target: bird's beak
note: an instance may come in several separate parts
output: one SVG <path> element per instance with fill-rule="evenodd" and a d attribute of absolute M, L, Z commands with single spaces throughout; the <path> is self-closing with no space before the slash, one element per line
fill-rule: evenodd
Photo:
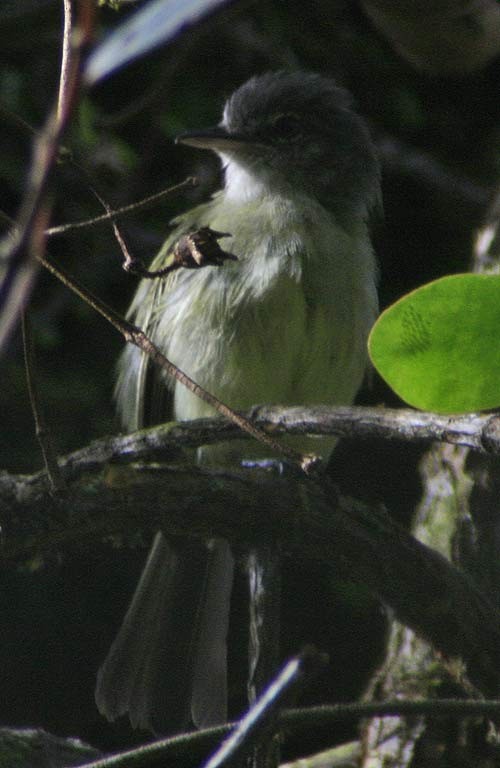
<path fill-rule="evenodd" d="M 248 139 L 240 135 L 230 135 L 225 128 L 221 126 L 200 130 L 185 132 L 176 137 L 176 143 L 180 143 L 199 148 L 223 152 L 233 149 L 237 149 L 243 145 L 249 143 Z"/>

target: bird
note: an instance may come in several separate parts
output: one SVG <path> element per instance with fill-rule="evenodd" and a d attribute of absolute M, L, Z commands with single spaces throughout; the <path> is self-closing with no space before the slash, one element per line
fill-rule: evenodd
<path fill-rule="evenodd" d="M 215 127 L 180 134 L 179 143 L 217 153 L 223 165 L 223 186 L 208 200 L 176 218 L 169 236 L 151 264 L 153 270 L 164 268 L 178 239 L 203 227 L 228 234 L 223 246 L 237 257 L 221 266 L 176 270 L 161 280 L 141 279 L 127 317 L 144 330 L 163 353 L 199 384 L 234 409 L 243 411 L 258 403 L 347 405 L 353 402 L 367 370 L 367 337 L 378 311 L 376 261 L 370 235 L 370 223 L 381 206 L 380 165 L 366 122 L 353 108 L 351 95 L 330 77 L 312 72 L 279 70 L 253 76 L 234 91 L 225 104 L 221 122 Z M 96 700 L 100 712 L 111 720 L 128 713 L 132 725 L 164 735 L 189 724 L 199 727 L 221 723 L 227 719 L 227 636 L 235 557 L 228 542 L 217 538 L 203 542 L 157 533 L 126 616 L 97 677 Z M 212 408 L 187 389 L 157 373 L 140 349 L 128 344 L 119 359 L 116 393 L 117 408 L 124 428 L 130 431 L 167 418 L 167 400 L 174 419 L 184 421 L 213 415 Z M 195 460 L 201 464 L 228 466 L 270 451 L 246 440 L 199 448 Z M 295 448 L 329 458 L 336 439 L 305 437 L 289 439 Z"/>

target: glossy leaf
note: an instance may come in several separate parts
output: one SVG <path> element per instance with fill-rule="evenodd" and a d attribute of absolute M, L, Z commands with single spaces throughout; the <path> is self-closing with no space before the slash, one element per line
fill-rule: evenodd
<path fill-rule="evenodd" d="M 380 374 L 397 394 L 408 403 L 418 408 L 446 413 L 475 411 L 500 407 L 500 275 L 459 274 L 445 277 L 424 286 L 407 295 L 383 312 L 372 330 L 369 340 L 369 351 L 373 363 Z"/>

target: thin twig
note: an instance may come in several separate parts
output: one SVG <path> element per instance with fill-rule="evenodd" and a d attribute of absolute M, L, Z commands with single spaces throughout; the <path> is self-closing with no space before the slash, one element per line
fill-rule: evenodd
<path fill-rule="evenodd" d="M 35 424 L 36 434 L 42 453 L 52 492 L 57 494 L 65 491 L 67 487 L 59 468 L 50 433 L 47 427 L 43 409 L 40 403 L 35 372 L 35 359 L 32 332 L 29 311 L 25 310 L 22 316 L 22 331 L 24 358 L 27 383 L 30 402 Z"/>
<path fill-rule="evenodd" d="M 154 204 L 163 198 L 168 196 L 177 194 L 185 189 L 196 187 L 197 182 L 194 177 L 189 177 L 182 182 L 145 198 L 140 201 L 132 203 L 115 210 L 108 209 L 106 213 L 91 219 L 59 225 L 48 229 L 45 233 L 50 236 L 62 234 L 78 229 L 90 227 L 98 224 L 108 222 L 118 217 Z M 101 203 L 104 205 L 103 201 L 99 198 Z"/>
<path fill-rule="evenodd" d="M 61 59 L 61 69 L 60 73 L 57 112 L 58 119 L 61 120 L 67 111 L 67 102 L 70 96 L 70 80 L 72 65 L 71 57 L 72 51 L 73 17 L 72 0 L 63 0 L 63 39 Z"/>
<path fill-rule="evenodd" d="M 23 308 L 27 303 L 34 280 L 35 262 L 30 256 L 27 248 L 38 212 L 44 200 L 48 182 L 56 161 L 61 138 L 73 111 L 80 85 L 80 64 L 82 50 L 89 40 L 93 26 L 95 9 L 93 0 L 81 0 L 79 7 L 80 15 L 78 29 L 72 37 L 74 47 L 66 71 L 64 98 L 58 98 L 56 106 L 51 110 L 43 129 L 35 139 L 33 147 L 33 157 L 26 185 L 26 193 L 21 204 L 16 223 L 0 243 L 0 258 L 6 265 L 3 281 L 0 287 L 0 304 L 3 309 L 0 331 L 0 348 L 5 344 L 13 329 Z"/>
<path fill-rule="evenodd" d="M 229 724 L 177 735 L 145 744 L 133 749 L 87 763 L 79 768 L 140 768 L 152 765 L 156 759 L 169 755 L 185 754 L 197 748 L 206 748 L 212 745 L 215 740 L 219 739 L 228 733 L 234 726 L 233 722 Z"/>
<path fill-rule="evenodd" d="M 78 51 L 75 56 L 77 61 L 73 64 L 72 55 L 73 17 L 71 0 L 63 0 L 64 20 L 63 47 L 57 107 L 53 116 L 53 130 L 47 130 L 48 143 L 44 145 L 43 137 L 39 148 L 44 146 L 44 156 L 39 155 L 41 170 L 45 172 L 45 183 L 53 165 L 61 134 L 71 112 L 71 102 L 74 100 L 78 81 Z M 58 466 L 56 454 L 53 448 L 51 437 L 45 421 L 43 410 L 40 404 L 36 383 L 33 341 L 27 310 L 22 313 L 22 330 L 25 366 L 29 396 L 34 419 L 37 438 L 41 449 L 49 482 L 53 493 L 61 493 L 67 488 Z M 29 245 L 27 254 L 34 265 L 41 260 L 45 249 L 45 238 L 44 233 L 49 213 L 49 206 L 45 203 L 43 195 L 45 184 L 40 180 L 39 194 L 30 218 L 30 223 L 26 234 Z"/>
<path fill-rule="evenodd" d="M 471 716 L 482 717 L 494 717 L 500 715 L 500 699 L 485 699 L 481 700 L 461 699 L 439 699 L 399 700 L 395 700 L 369 703 L 359 702 L 344 704 L 324 705 L 300 708 L 286 711 L 280 716 L 280 722 L 285 726 L 305 728 L 328 725 L 343 719 L 363 719 L 373 717 L 407 717 L 423 715 L 446 717 L 467 717 Z"/>
<path fill-rule="evenodd" d="M 425 715 L 436 717 L 481 717 L 492 718 L 500 715 L 500 700 L 489 700 L 477 701 L 453 699 L 436 699 L 434 700 L 408 701 L 397 700 L 371 703 L 354 703 L 286 710 L 279 715 L 278 722 L 280 726 L 295 733 L 300 730 L 335 724 L 339 721 L 365 719 L 371 717 L 398 717 Z M 172 758 L 210 745 L 215 738 L 219 738 L 236 726 L 234 722 L 226 725 L 182 734 L 153 742 L 132 750 L 84 764 L 80 768 L 129 768 L 150 765 L 154 760 Z"/>
<path fill-rule="evenodd" d="M 4 105 L 0 103 L 0 117 L 4 118 L 14 124 L 18 128 L 33 137 L 38 135 L 39 131 L 31 125 L 19 115 L 13 112 Z"/>
<path fill-rule="evenodd" d="M 128 272 L 138 275 L 147 279 L 156 279 L 164 277 L 176 270 L 182 269 L 199 269 L 209 266 L 221 267 L 228 260 L 237 261 L 237 257 L 233 254 L 223 250 L 218 243 L 219 239 L 230 236 L 229 234 L 216 231 L 208 227 L 202 227 L 183 236 L 173 245 L 166 259 L 167 266 L 154 270 L 148 269 L 142 260 L 132 256 L 115 222 L 113 222 L 113 231 L 124 256 L 123 269 Z"/>

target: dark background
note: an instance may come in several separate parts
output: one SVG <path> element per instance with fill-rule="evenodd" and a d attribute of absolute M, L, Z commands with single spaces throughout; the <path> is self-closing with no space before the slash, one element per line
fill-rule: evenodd
<path fill-rule="evenodd" d="M 374 30 L 355 2 L 249 0 L 231 5 L 161 49 L 121 71 L 83 97 L 65 142 L 75 162 L 61 162 L 53 179 L 54 224 L 85 219 L 103 212 L 89 188 L 89 180 L 113 207 L 138 200 L 195 173 L 201 182 L 197 190 L 120 220 L 121 229 L 133 254 L 147 258 L 162 244 L 172 215 L 207 197 L 220 181 L 217 158 L 173 143 L 175 133 L 217 123 L 225 98 L 250 75 L 267 70 L 298 66 L 332 75 L 353 92 L 359 111 L 367 117 L 377 143 L 395 150 L 384 162 L 384 218 L 375 224 L 374 238 L 381 271 L 380 296 L 382 307 L 416 286 L 440 275 L 469 269 L 473 231 L 481 223 L 490 190 L 499 173 L 499 61 L 474 76 L 434 77 L 413 71 Z M 143 546 L 131 551 L 97 541 L 94 550 L 62 551 L 58 557 L 0 577 L 0 724 L 42 726 L 57 734 L 79 736 L 107 750 L 139 739 L 125 724 L 109 725 L 99 717 L 93 702 L 93 681 L 135 584 L 144 556 Z M 64 453 L 117 430 L 112 397 L 115 361 L 122 343 L 116 332 L 49 275 L 41 273 L 33 298 L 32 311 L 39 387 L 57 451 Z M 31 128 L 40 128 L 57 91 L 61 37 L 61 3 L 24 1 L 0 10 L 0 210 L 15 217 L 31 156 Z M 285 565 L 284 655 L 311 640 L 331 654 L 332 666 L 309 693 L 306 701 L 340 701 L 358 696 L 380 652 L 384 627 L 382 611 L 361 588 L 297 562 Z M 417 451 L 395 444 L 340 445 L 330 471 L 347 492 L 383 503 L 406 523 L 418 494 Z M 49 253 L 115 309 L 125 311 L 137 281 L 120 270 L 121 256 L 109 226 L 102 225 L 49 240 Z M 0 364 L 0 467 L 11 472 L 31 472 L 42 467 L 24 380 L 21 340 L 16 334 Z M 235 711 L 242 706 L 245 601 L 243 578 L 235 594 L 232 689 Z M 397 404 L 396 398 L 377 380 L 360 394 L 360 402 Z M 100 29 L 113 28 L 131 11 L 101 10 Z M 353 734 L 343 725 L 337 738 Z"/>

